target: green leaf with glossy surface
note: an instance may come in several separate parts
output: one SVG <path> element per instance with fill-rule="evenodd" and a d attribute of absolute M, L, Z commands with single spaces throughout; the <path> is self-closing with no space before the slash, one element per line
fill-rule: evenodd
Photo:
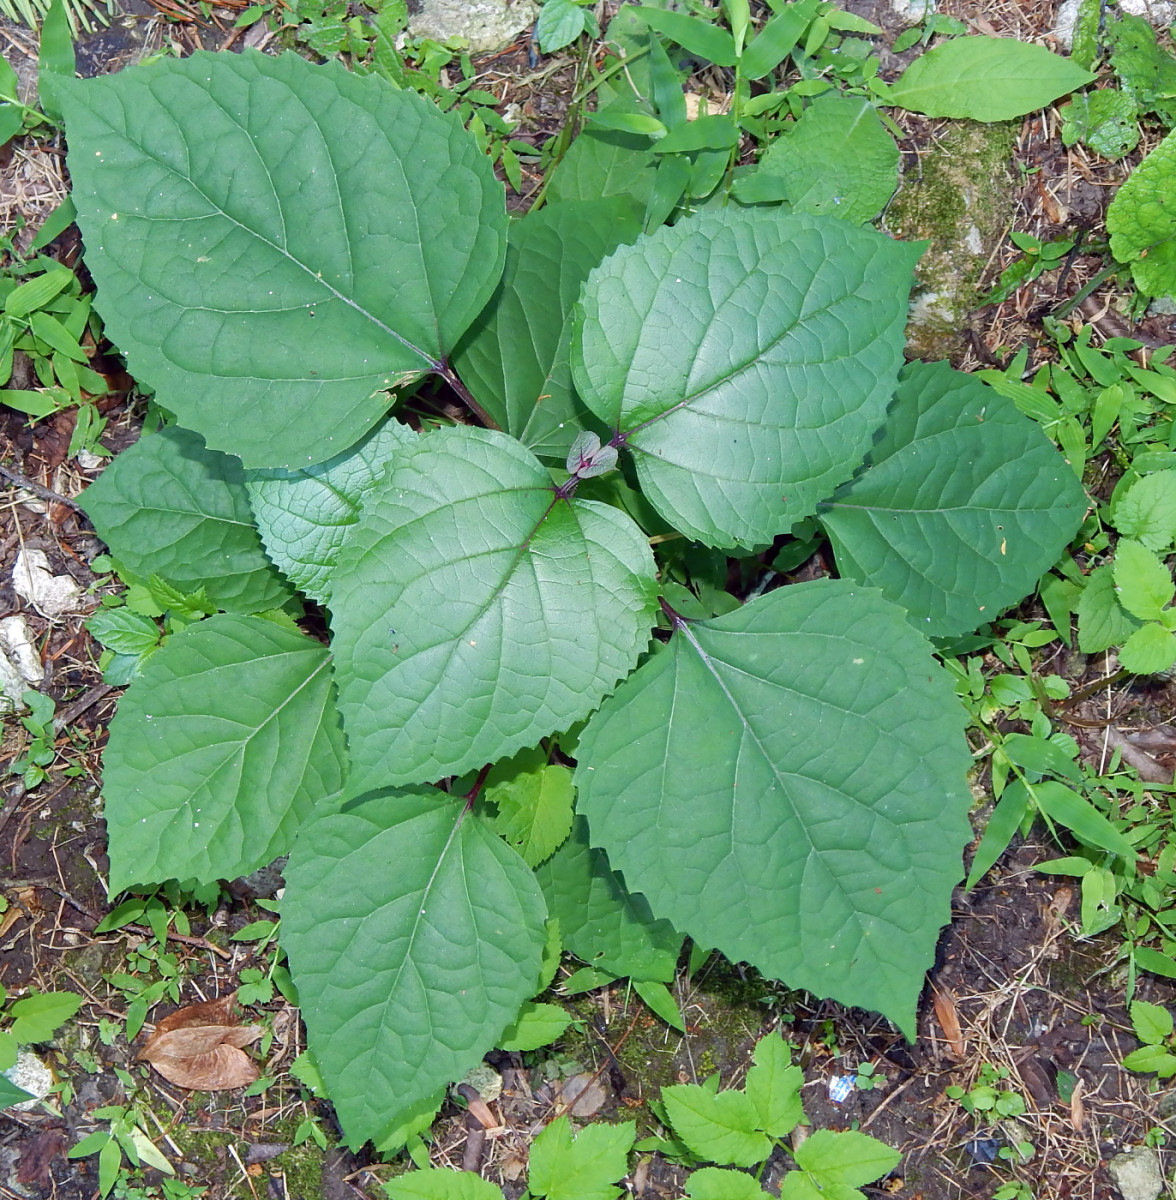
<path fill-rule="evenodd" d="M 631 198 L 622 196 L 598 201 L 551 204 L 511 224 L 504 273 L 495 295 L 460 343 L 452 361 L 461 378 L 495 422 L 538 454 L 563 457 L 583 425 L 584 410 L 574 392 L 570 371 L 571 313 L 588 273 L 620 245 L 633 242 L 641 232 L 643 211 Z"/>
<path fill-rule="evenodd" d="M 217 607 L 249 614 L 280 606 L 293 594 L 266 556 L 253 521 L 239 460 L 206 448 L 197 434 L 174 426 L 142 438 L 116 458 L 83 495 L 83 505 L 97 532 L 120 563 L 142 579 L 155 573 L 187 593 L 203 589 Z"/>
<path fill-rule="evenodd" d="M 239 877 L 287 852 L 297 830 L 317 804 L 341 790 L 345 771 L 345 749 L 334 703 L 329 651 L 319 643 L 260 618 L 222 615 L 194 625 L 174 635 L 144 663 L 140 676 L 120 701 L 105 754 L 105 817 L 110 835 L 111 891 L 174 879 L 208 882 Z"/>
<path fill-rule="evenodd" d="M 746 178 L 750 184 L 767 174 L 785 181 L 784 197 L 796 211 L 825 214 L 856 223 L 868 222 L 884 207 L 898 185 L 899 149 L 868 100 L 833 92 L 816 98 L 791 130 L 775 139 L 762 157 L 758 171 Z M 741 199 L 753 200 L 737 185 L 734 194 Z"/>
<path fill-rule="evenodd" d="M 288 862 L 282 912 L 282 936 L 313 1051 L 348 1137 L 357 1142 L 376 1135 L 395 1113 L 428 1096 L 478 1063 L 532 992 L 546 936 L 544 901 L 531 871 L 479 815 L 464 812 L 463 803 L 439 792 L 398 792 L 379 795 L 307 824 Z"/>
<path fill-rule="evenodd" d="M 1029 113 L 1096 80 L 1095 75 L 1042 47 L 1009 38 L 970 36 L 946 40 L 917 58 L 883 95 L 883 102 L 934 117 L 966 118 L 987 122 L 1009 120 Z"/>
<path fill-rule="evenodd" d="M 969 632 L 1027 594 L 1070 541 L 1086 513 L 1087 501 L 1083 487 L 1039 426 L 987 385 L 940 364 L 912 364 L 904 370 L 884 427 L 867 456 L 866 468 L 822 506 L 821 521 L 831 537 L 840 574 L 881 588 L 888 598 L 906 608 L 917 628 L 929 636 L 952 636 Z"/>
<path fill-rule="evenodd" d="M 333 645 L 344 723 L 351 745 L 355 790 L 442 778 L 510 754 L 582 719 L 632 666 L 648 641 L 654 603 L 654 568 L 647 541 L 625 514 L 599 503 L 557 499 L 547 473 L 527 450 L 501 432 L 454 427 L 429 433 L 399 455 L 384 490 L 371 496 L 355 533 L 340 555 L 332 596 Z"/>
<path fill-rule="evenodd" d="M 336 62 L 316 67 L 291 52 L 276 58 L 249 51 L 165 59 L 84 82 L 60 85 L 68 128 L 73 193 L 107 332 L 125 354 L 133 374 L 157 389 L 159 400 L 213 447 L 238 453 L 248 467 L 301 467 L 332 458 L 359 439 L 389 407 L 384 389 L 436 366 L 488 300 L 501 271 L 506 221 L 502 189 L 472 134 L 410 89 L 395 91 L 378 77 L 352 74 Z"/>
<path fill-rule="evenodd" d="M 683 938 L 667 921 L 655 919 L 644 896 L 627 891 L 621 878 L 610 869 L 605 852 L 589 847 L 587 823 L 578 816 L 569 839 L 536 872 L 552 915 L 558 918 L 565 948 L 582 960 L 616 975 L 666 982 L 672 981 Z"/>
<path fill-rule="evenodd" d="M 574 1136 L 568 1116 L 561 1116 L 551 1123 L 533 1142 L 530 1152 L 529 1189 L 534 1195 L 545 1196 L 550 1200 L 611 1200 L 621 1194 L 621 1189 L 612 1185 L 626 1174 L 628 1154 L 635 1140 L 635 1124 L 631 1122 L 619 1124 L 595 1123 L 587 1126 Z"/>
<path fill-rule="evenodd" d="M 629 887 L 646 895 L 653 909 L 700 942 L 796 986 L 886 1014 L 908 1033 L 914 1029 L 914 1008 L 940 927 L 948 919 L 951 889 L 961 874 L 960 853 L 969 836 L 963 718 L 949 682 L 902 611 L 873 591 L 844 581 L 825 581 L 780 588 L 726 616 L 678 628 L 670 644 L 630 677 L 590 720 L 579 741 L 578 806 Z"/>
<path fill-rule="evenodd" d="M 697 214 L 620 249 L 589 276 L 579 308 L 572 366 L 577 387 L 587 406 L 611 428 L 623 431 L 643 492 L 662 515 L 687 536 L 711 545 L 751 545 L 768 541 L 806 515 L 859 463 L 885 410 L 901 360 L 909 278 L 919 250 L 832 218 L 765 210 L 726 210 Z"/>
<path fill-rule="evenodd" d="M 416 439 L 411 429 L 390 418 L 349 451 L 320 465 L 299 470 L 252 470 L 245 472 L 245 483 L 258 531 L 270 557 L 302 592 L 323 604 L 329 599 L 331 578 L 339 552 L 358 522 L 365 496 L 382 484 L 396 452 Z"/>
<path fill-rule="evenodd" d="M 1176 130 L 1167 136 L 1131 173 L 1115 194 L 1108 209 L 1106 221 L 1112 254 L 1120 262 L 1129 264 L 1136 287 L 1148 295 L 1161 296 L 1176 292 Z"/>

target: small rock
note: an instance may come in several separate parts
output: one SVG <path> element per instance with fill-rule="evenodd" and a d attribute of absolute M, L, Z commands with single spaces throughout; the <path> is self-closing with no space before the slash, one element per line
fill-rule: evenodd
<path fill-rule="evenodd" d="M 83 595 L 82 588 L 68 575 L 54 576 L 49 567 L 49 561 L 44 551 L 33 549 L 22 549 L 18 555 L 12 574 L 12 586 L 17 594 L 45 617 L 54 618 L 69 612 L 79 612 L 82 607 L 79 603 Z"/>
<path fill-rule="evenodd" d="M 1108 1164 L 1108 1170 L 1115 1184 L 1124 1200 L 1156 1200 L 1163 1189 L 1163 1180 L 1158 1159 L 1154 1151 L 1150 1147 L 1140 1146 L 1115 1156 Z"/>
<path fill-rule="evenodd" d="M 37 1055 L 25 1047 L 20 1047 L 15 1065 L 2 1073 L 9 1081 L 30 1094 L 31 1099 L 11 1105 L 12 1111 L 30 1111 L 38 1106 L 48 1094 L 55 1081 L 52 1073 Z"/>
<path fill-rule="evenodd" d="M 24 616 L 19 614 L 0 619 L 0 715 L 21 712 L 26 708 L 22 699 L 24 691 L 42 681 L 44 677 L 44 670 L 34 644 L 32 632 Z"/>
<path fill-rule="evenodd" d="M 920 22 L 936 11 L 936 0 L 890 0 L 890 6 L 893 12 L 901 19 L 913 24 Z"/>
<path fill-rule="evenodd" d="M 492 1103 L 499 1098 L 502 1092 L 503 1083 L 501 1075 L 492 1067 L 484 1062 L 468 1071 L 455 1087 L 464 1084 L 474 1089 L 487 1104 Z"/>
<path fill-rule="evenodd" d="M 538 18 L 538 4 L 533 0 L 421 0 L 420 9 L 409 18 L 408 31 L 413 37 L 426 37 L 441 41 L 457 38 L 465 39 L 471 54 L 491 53 L 502 49 L 511 43 L 519 33 L 531 27 Z"/>
<path fill-rule="evenodd" d="M 566 1105 L 570 1105 L 570 1112 L 572 1116 L 583 1119 L 593 1116 L 602 1108 L 607 1098 L 606 1094 L 601 1084 L 589 1074 L 581 1073 L 570 1077 L 561 1084 L 561 1102 Z"/>

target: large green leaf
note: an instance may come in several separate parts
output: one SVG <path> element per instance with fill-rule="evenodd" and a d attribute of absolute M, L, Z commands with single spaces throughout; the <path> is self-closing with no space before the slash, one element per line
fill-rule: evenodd
<path fill-rule="evenodd" d="M 355 1144 L 379 1133 L 394 1115 L 462 1075 L 481 1060 L 533 990 L 546 937 L 546 907 L 532 872 L 481 818 L 442 792 L 385 793 L 306 825 L 285 870 L 282 935 L 314 1054 L 347 1136 Z"/>
<path fill-rule="evenodd" d="M 1096 80 L 1096 75 L 1040 46 L 1008 38 L 972 36 L 945 41 L 918 57 L 884 94 L 884 102 L 934 117 L 968 118 L 986 122 L 1005 121 L 1032 112 Z"/>
<path fill-rule="evenodd" d="M 316 67 L 291 52 L 276 58 L 250 52 L 169 58 L 63 88 L 75 204 L 106 327 L 136 376 L 156 388 L 161 401 L 214 447 L 239 454 L 247 466 L 301 467 L 329 459 L 359 439 L 388 409 L 385 390 L 408 376 L 436 368 L 489 298 L 501 272 L 505 230 L 503 191 L 471 133 L 410 89 L 395 92 L 379 77 L 353 75 L 336 62 Z"/>
<path fill-rule="evenodd" d="M 221 615 L 178 632 L 143 664 L 140 676 L 119 702 L 104 759 L 104 813 L 110 837 L 110 891 L 174 879 L 229 880 L 262 866 L 288 850 L 298 828 L 319 803 L 341 790 L 345 769 L 345 749 L 335 707 L 328 649 L 311 639 L 261 618 Z"/>
<path fill-rule="evenodd" d="M 424 436 L 398 456 L 384 491 L 372 494 L 351 540 L 341 552 L 331 600 L 337 675 L 357 790 L 437 779 L 504 757 L 584 717 L 632 666 L 647 643 L 655 603 L 653 562 L 646 539 L 626 515 L 601 503 L 557 498 L 546 471 L 520 443 L 500 432 L 450 427 Z"/>
<path fill-rule="evenodd" d="M 867 459 L 867 468 L 822 505 L 821 519 L 831 537 L 840 574 L 880 588 L 892 600 L 906 608 L 917 627 L 930 637 L 967 633 L 1028 593 L 1073 537 L 1086 511 L 1086 495 L 1074 473 L 1038 426 L 987 385 L 940 363 L 911 365 L 906 368 L 886 422 Z"/>
<path fill-rule="evenodd" d="M 574 394 L 570 371 L 571 311 L 588 273 L 619 245 L 633 242 L 641 232 L 643 210 L 627 197 L 549 205 L 510 226 L 505 272 L 493 299 L 462 340 L 452 363 L 475 397 L 497 423 L 538 454 L 564 458 L 583 424 L 583 408 Z"/>
<path fill-rule="evenodd" d="M 1176 290 L 1176 143 L 1176 130 L 1167 136 L 1131 173 L 1115 194 L 1106 214 L 1112 254 L 1118 261 L 1130 264 L 1133 280 L 1140 290 L 1149 295 L 1166 295 Z"/>
<path fill-rule="evenodd" d="M 610 869 L 606 853 L 589 845 L 587 823 L 579 816 L 566 843 L 535 870 L 552 915 L 559 919 L 564 948 L 584 961 L 620 977 L 667 982 L 673 979 L 683 939 L 667 921 L 655 919 L 644 896 L 627 892 L 621 878 Z"/>
<path fill-rule="evenodd" d="M 580 305 L 573 363 L 576 385 L 587 406 L 612 428 L 623 432 L 645 494 L 666 519 L 688 536 L 712 545 L 750 545 L 769 541 L 806 515 L 859 464 L 885 411 L 901 361 L 910 271 L 921 249 L 832 218 L 765 210 L 702 212 L 619 250 L 590 275 Z"/>
<path fill-rule="evenodd" d="M 721 618 L 678 627 L 671 642 L 619 688 L 591 719 L 579 741 L 578 806 L 629 887 L 646 895 L 654 911 L 697 940 L 789 983 L 848 1004 L 880 1010 L 913 1036 L 915 1004 L 961 869 L 961 849 L 970 836 L 963 713 L 928 644 L 881 594 L 845 581 L 821 581 L 778 589 Z"/>
<path fill-rule="evenodd" d="M 787 200 L 796 211 L 822 213 L 857 223 L 869 222 L 884 207 L 898 185 L 899 150 L 869 100 L 832 92 L 817 97 L 788 133 L 775 139 L 762 158 L 758 171 L 744 177 L 744 186 L 735 188 L 739 200 Z"/>
<path fill-rule="evenodd" d="M 610 129 L 590 128 L 582 131 L 575 139 L 552 173 L 547 188 L 547 200 L 553 204 L 571 201 L 588 201 L 615 196 L 628 196 L 643 207 L 653 190 L 656 168 L 649 137 Z"/>
<path fill-rule="evenodd" d="M 197 434 L 172 426 L 142 439 L 118 456 L 84 494 L 83 505 L 97 532 L 123 566 L 144 579 L 155 573 L 186 593 L 204 588 L 209 599 L 226 610 L 250 613 L 281 606 L 293 594 L 266 557 L 253 520 L 239 460 L 206 448 Z"/>
<path fill-rule="evenodd" d="M 383 482 L 390 463 L 398 449 L 411 443 L 415 436 L 408 427 L 391 418 L 369 434 L 354 448 L 320 465 L 300 470 L 253 470 L 245 472 L 245 484 L 260 536 L 269 555 L 300 590 L 323 604 L 329 597 L 330 581 L 338 555 L 358 521 L 364 497 Z"/>

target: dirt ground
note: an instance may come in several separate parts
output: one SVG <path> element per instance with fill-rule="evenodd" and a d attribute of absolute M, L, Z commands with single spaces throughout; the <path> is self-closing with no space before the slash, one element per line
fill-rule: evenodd
<path fill-rule="evenodd" d="M 576 1119 L 637 1119 L 641 1135 L 656 1125 L 647 1105 L 660 1084 L 699 1080 L 717 1069 L 725 1087 L 741 1082 L 755 1039 L 775 1027 L 800 1047 L 806 1108 L 815 1127 L 860 1127 L 904 1153 L 898 1172 L 865 1193 L 926 1200 L 990 1197 L 1000 1184 L 1023 1179 L 1036 1196 L 1096 1200 L 1117 1196 L 1106 1163 L 1127 1147 L 1176 1138 L 1176 1095 L 1119 1065 L 1136 1043 L 1127 1018 L 1120 938 L 1079 940 L 1077 883 L 1033 871 L 1054 848 L 1018 841 L 971 894 L 959 892 L 921 1008 L 918 1040 L 910 1045 L 880 1018 L 790 992 L 718 961 L 675 985 L 690 1033 L 680 1038 L 619 985 L 574 1002 L 585 1031 L 545 1051 L 492 1058 L 506 1085 L 489 1130 L 450 1100 L 433 1130 L 432 1161 L 479 1170 L 517 1197 L 529 1142 L 553 1113 L 571 1108 Z M 21 415 L 0 408 L 0 463 L 38 486 L 0 479 L 0 614 L 24 613 L 47 668 L 43 689 L 59 706 L 58 756 L 47 781 L 27 793 L 15 774 L 0 775 L 0 970 L 5 989 L 75 990 L 87 1003 L 43 1055 L 70 1092 L 31 1112 L 0 1112 L 0 1200 L 88 1200 L 98 1194 L 96 1157 L 68 1159 L 67 1149 L 102 1125 L 91 1114 L 103 1105 L 135 1105 L 149 1114 L 148 1129 L 183 1180 L 212 1199 L 327 1200 L 380 1194 L 379 1181 L 397 1170 L 369 1154 L 294 1143 L 309 1120 L 335 1142 L 332 1110 L 286 1072 L 301 1047 L 297 1013 L 279 997 L 252 1010 L 267 1032 L 262 1070 L 274 1082 L 256 1094 L 186 1092 L 148 1071 L 124 1036 L 131 991 L 119 977 L 161 979 L 147 926 L 94 933 L 108 908 L 100 791 L 101 750 L 118 693 L 101 682 L 96 647 L 81 624 L 98 597 L 88 592 L 74 614 L 48 619 L 19 600 L 10 583 L 20 549 L 44 550 L 52 571 L 94 588 L 90 562 L 102 547 L 71 499 L 96 477 L 98 466 L 67 457 L 73 412 L 30 427 Z M 1052 110 L 1026 118 L 1019 132 L 1015 228 L 1046 239 L 1082 229 L 1097 239 L 1108 199 L 1149 144 L 1121 163 L 1107 163 L 1061 146 L 1057 113 Z M 151 1010 L 146 1028 L 179 1006 L 232 992 L 245 970 L 265 965 L 250 943 L 230 940 L 233 932 L 266 916 L 252 887 L 238 880 L 209 909 L 189 908 L 190 932 L 167 941 L 176 990 Z M 230 28 L 244 0 L 213 6 L 211 20 L 181 0 L 133 1 L 110 30 L 85 40 L 79 60 L 85 74 L 111 71 L 170 39 L 183 48 L 230 48 L 258 38 Z M 1096 767 L 1113 745 L 1126 745 L 1150 779 L 1171 781 L 1176 761 L 1176 698 L 1171 687 L 1116 686 L 1091 698 L 1091 723 L 1073 730 Z M 1099 269 L 1102 260 L 1078 254 L 1067 269 L 971 315 L 960 367 L 999 364 L 1023 344 L 1041 357 L 1041 321 Z M 531 68 L 523 44 L 482 64 L 480 83 L 520 106 L 525 122 L 519 135 L 539 143 L 558 129 L 571 69 Z M 23 216 L 33 228 L 64 192 L 60 147 L 17 143 L 0 153 L 0 224 Z M 1038 39 L 1056 24 L 1054 0 L 949 0 L 940 7 L 982 33 Z M 947 1085 L 972 1086 L 985 1067 L 1002 1068 L 1028 1107 L 1020 1117 L 982 1121 L 945 1095 Z M 1102 338 L 1129 334 L 1156 345 L 1176 342 L 1176 321 L 1161 316 L 1129 328 L 1107 289 L 1095 292 L 1079 311 Z M 114 358 L 96 365 L 111 377 L 104 444 L 116 452 L 135 439 L 144 408 Z M 656 1155 L 642 1157 L 626 1185 L 635 1196 L 679 1197 L 685 1172 Z M 938 136 L 937 123 L 900 114 L 908 169 Z M 878 1086 L 835 1105 L 828 1096 L 831 1079 L 873 1063 Z M 1104 663 L 1064 652 L 1048 667 L 1080 686 L 1105 674 Z M 28 735 L 11 719 L 3 727 L 0 772 L 22 755 Z M 33 49 L 28 31 L 0 26 L 6 54 L 19 67 Z M 880 0 L 852 0 L 844 6 L 896 31 L 895 17 Z M 1139 980 L 1137 997 L 1170 1005 L 1174 988 L 1150 976 Z M 1020 1142 L 1032 1143 L 1033 1157 L 1012 1167 L 995 1153 Z M 54 251 L 73 266 L 81 252 L 75 236 L 66 234 Z M 995 252 L 986 278 L 993 281 L 1014 254 L 1007 244 Z M 775 1191 L 784 1164 L 771 1162 L 762 1183 Z M 1176 1154 L 1159 1145 L 1165 1177 L 1176 1168 Z M 120 1193 L 138 1200 L 160 1195 L 146 1190 Z"/>

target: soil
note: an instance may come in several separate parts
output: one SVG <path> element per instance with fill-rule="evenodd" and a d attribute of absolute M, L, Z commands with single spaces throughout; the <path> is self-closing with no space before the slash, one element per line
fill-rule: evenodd
<path fill-rule="evenodd" d="M 528 1144 L 553 1114 L 570 1109 L 576 1121 L 636 1119 L 640 1137 L 658 1129 L 649 1105 L 661 1085 L 720 1075 L 724 1087 L 741 1083 L 755 1039 L 776 1028 L 795 1043 L 806 1074 L 805 1106 L 814 1128 L 860 1128 L 903 1151 L 900 1169 L 866 1194 L 933 1200 L 989 1197 L 1000 1183 L 1021 1178 L 1041 1197 L 1103 1200 L 1117 1195 L 1106 1163 L 1127 1147 L 1155 1141 L 1166 1178 L 1176 1165 L 1162 1143 L 1176 1107 L 1172 1092 L 1120 1066 L 1136 1043 L 1126 1012 L 1127 978 L 1118 937 L 1080 939 L 1078 882 L 1034 871 L 1057 847 L 1019 839 L 971 894 L 960 891 L 921 1005 L 917 1040 L 910 1045 L 881 1018 L 788 991 L 747 969 L 714 960 L 674 985 L 689 1031 L 680 1037 L 620 985 L 570 1001 L 582 1028 L 545 1052 L 492 1056 L 505 1085 L 489 1131 L 451 1098 L 432 1129 L 432 1162 L 478 1170 L 513 1198 L 521 1193 Z M 405 1168 L 365 1151 L 319 1150 L 307 1123 L 336 1141 L 332 1111 L 286 1072 L 302 1045 L 296 1010 L 279 997 L 253 1008 L 265 1028 L 264 1073 L 275 1082 L 255 1094 L 187 1092 L 134 1060 L 142 1039 L 126 1041 L 130 977 L 160 979 L 146 926 L 95 932 L 108 911 L 100 785 L 101 752 L 118 693 L 104 686 L 83 621 L 108 586 L 88 566 L 102 547 L 73 503 L 99 470 L 68 456 L 73 412 L 33 425 L 0 407 L 0 461 L 36 487 L 6 486 L 0 530 L 0 612 L 25 615 L 47 670 L 43 689 L 66 717 L 48 779 L 28 792 L 13 773 L 0 777 L 0 981 L 11 995 L 27 988 L 77 991 L 87 1002 L 54 1043 L 37 1048 L 67 1089 L 39 1109 L 0 1112 L 0 1200 L 88 1200 L 98 1194 L 96 1157 L 68 1159 L 67 1149 L 103 1125 L 92 1113 L 103 1105 L 136 1103 L 149 1113 L 160 1147 L 183 1179 L 211 1199 L 332 1200 L 382 1194 L 378 1183 Z M 1045 239 L 1084 231 L 1088 243 L 1099 239 L 1108 196 L 1150 146 L 1115 164 L 1061 146 L 1056 110 L 1018 123 L 1010 175 L 1015 228 Z M 256 880 L 233 882 L 209 907 L 188 905 L 189 931 L 167 942 L 176 986 L 150 1012 L 146 1029 L 176 1007 L 233 991 L 245 969 L 266 965 L 249 942 L 232 940 L 232 932 L 266 916 Z M 222 0 L 205 10 L 181 0 L 129 0 L 110 29 L 82 40 L 78 63 L 86 75 L 115 70 L 168 43 L 183 52 L 265 42 L 261 27 L 231 28 L 246 0 Z M 1148 780 L 1171 781 L 1176 763 L 1176 704 L 1172 684 L 1146 688 L 1114 684 L 1094 693 L 1073 727 L 1087 761 L 1100 770 L 1117 745 Z M 964 370 L 1003 362 L 1022 344 L 1044 360 L 1040 321 L 1101 268 L 1102 258 L 1078 252 L 1065 270 L 969 314 L 954 359 Z M 480 82 L 523 116 L 519 136 L 540 144 L 559 129 L 577 73 L 567 58 L 532 62 L 521 44 L 480 64 Z M 0 162 L 0 205 L 34 229 L 64 192 L 60 149 L 25 143 L 10 146 Z M 48 619 L 18 599 L 9 582 L 21 547 L 44 550 L 54 574 L 69 574 L 87 591 L 78 612 Z M 1054 26 L 1054 0 L 948 0 L 940 7 L 985 34 L 1039 39 Z M 111 380 L 104 445 L 116 453 L 136 438 L 145 405 L 114 358 L 95 362 Z M 993 1121 L 967 1113 L 944 1089 L 973 1086 L 987 1067 L 1008 1071 L 1003 1086 L 1025 1098 L 1025 1114 Z M 1080 311 L 1102 337 L 1129 335 L 1157 344 L 1176 342 L 1176 320 L 1155 316 L 1131 327 L 1103 288 Z M 641 1155 L 625 1186 L 637 1197 L 682 1197 L 686 1171 L 657 1153 Z M 1112 674 L 1109 663 L 1063 652 L 1048 666 L 1079 688 Z M 900 116 L 907 169 L 944 133 L 944 124 Z M 834 1104 L 829 1084 L 872 1063 L 876 1086 Z M 901 25 L 881 0 L 849 0 L 844 6 L 896 33 Z M 5 724 L 0 770 L 22 757 L 29 734 L 11 718 Z M 26 77 L 32 39 L 26 30 L 3 26 L 7 52 Z M 1141 975 L 1135 996 L 1171 1005 L 1173 986 Z M 1015 253 L 1005 242 L 996 247 L 980 286 L 990 286 Z M 81 255 L 75 234 L 54 245 L 56 256 L 73 266 Z M 996 1155 L 1026 1141 L 1033 1157 L 1012 1164 Z M 775 1193 L 784 1163 L 771 1160 L 761 1182 Z M 514 206 L 524 209 L 541 180 L 530 176 Z M 884 75 L 902 69 L 911 53 L 883 58 Z"/>

